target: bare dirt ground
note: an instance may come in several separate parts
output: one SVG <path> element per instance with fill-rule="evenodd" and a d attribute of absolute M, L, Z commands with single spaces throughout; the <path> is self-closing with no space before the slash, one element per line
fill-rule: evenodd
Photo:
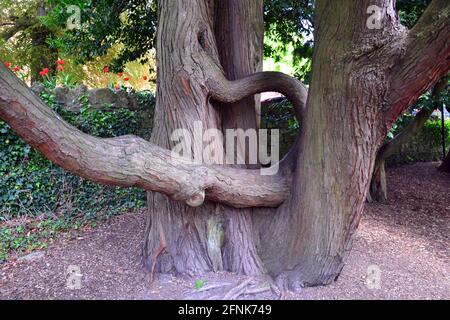
<path fill-rule="evenodd" d="M 352 252 L 338 281 L 327 287 L 308 288 L 299 293 L 283 293 L 281 298 L 286 299 L 450 299 L 450 179 L 450 175 L 436 172 L 436 162 L 401 166 L 388 170 L 389 198 L 387 204 L 368 204 L 355 239 Z M 150 285 L 148 275 L 141 266 L 140 248 L 144 226 L 144 213 L 122 215 L 75 239 L 59 238 L 42 256 L 28 262 L 14 258 L 0 266 L 0 299 L 214 299 L 229 298 L 274 299 L 279 297 L 259 280 L 226 273 L 209 274 L 197 279 L 178 278 L 168 275 L 159 275 L 154 283 Z M 72 264 L 81 269 L 81 289 L 67 289 L 67 269 Z M 368 270 L 380 270 L 380 289 L 367 287 Z M 195 290 L 196 279 L 204 281 L 202 289 Z M 254 292 L 245 294 L 245 290 Z"/>

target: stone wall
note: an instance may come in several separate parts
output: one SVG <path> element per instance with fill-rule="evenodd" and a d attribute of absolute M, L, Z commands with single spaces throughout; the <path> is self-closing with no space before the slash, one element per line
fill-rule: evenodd
<path fill-rule="evenodd" d="M 119 109 L 127 109 L 135 112 L 136 120 L 139 127 L 139 136 L 148 140 L 150 137 L 153 123 L 154 105 L 154 96 L 150 95 L 153 99 L 142 102 L 142 92 L 128 92 L 124 90 L 113 91 L 109 88 L 89 89 L 84 85 L 80 85 L 72 90 L 66 87 L 58 87 L 54 89 L 55 98 L 57 103 L 63 108 L 69 111 L 76 113 L 80 112 L 83 105 L 82 100 L 86 98 L 92 108 L 98 110 L 106 109 L 112 111 Z M 45 91 L 45 87 L 39 83 L 34 83 L 31 88 L 37 95 Z"/>
<path fill-rule="evenodd" d="M 89 89 L 84 85 L 80 85 L 74 89 L 70 89 L 66 87 L 59 87 L 55 88 L 54 93 L 56 98 L 56 102 L 64 108 L 73 112 L 79 112 L 82 106 L 80 99 L 86 96 L 92 108 L 97 109 L 109 108 L 113 110 L 123 108 L 135 111 L 139 109 L 139 106 L 137 98 L 134 92 L 130 93 L 123 90 L 114 91 L 108 88 L 93 89 Z M 36 83 L 32 87 L 33 91 L 38 94 L 45 90 L 42 84 Z"/>

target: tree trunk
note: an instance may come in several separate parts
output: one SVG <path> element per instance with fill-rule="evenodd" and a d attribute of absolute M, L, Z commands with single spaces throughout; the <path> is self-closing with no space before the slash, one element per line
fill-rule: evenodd
<path fill-rule="evenodd" d="M 143 259 L 151 270 L 168 271 L 191 275 L 223 269 L 248 274 L 267 272 L 275 278 L 281 287 L 296 290 L 301 287 L 328 284 L 338 277 L 351 246 L 351 240 L 359 222 L 368 190 L 378 148 L 395 118 L 385 114 L 391 112 L 386 104 L 387 94 L 394 67 L 401 61 L 404 47 L 396 45 L 405 32 L 398 22 L 393 0 L 379 0 L 375 2 L 384 11 L 385 25 L 380 31 L 367 28 L 366 10 L 372 3 L 339 2 L 323 0 L 316 3 L 316 18 L 314 66 L 310 93 L 301 128 L 299 148 L 294 151 L 296 166 L 290 197 L 277 209 L 253 209 L 244 211 L 209 203 L 196 210 L 174 202 L 159 194 L 149 194 L 149 213 Z M 159 73 L 157 108 L 153 141 L 161 146 L 172 147 L 167 138 L 173 129 L 189 127 L 195 119 L 202 121 L 205 128 L 251 128 L 255 126 L 254 117 L 248 110 L 254 111 L 254 99 L 247 99 L 231 105 L 217 104 L 213 107 L 202 88 L 204 73 L 196 72 L 195 46 L 201 45 L 213 59 L 220 61 L 229 80 L 233 80 L 258 69 L 257 51 L 259 40 L 248 34 L 260 8 L 253 2 L 195 0 L 189 11 L 181 6 L 161 0 L 158 40 L 158 57 Z M 208 21 L 214 24 L 217 43 L 212 38 Z M 223 95 L 213 93 L 213 97 L 223 101 Z M 177 19 L 181 14 L 189 14 L 191 18 Z M 354 15 L 349 19 L 348 12 L 360 12 Z M 400 109 L 397 101 L 392 108 Z M 216 54 L 215 43 L 220 47 Z M 211 18 L 214 11 L 217 19 Z"/>
<path fill-rule="evenodd" d="M 385 128 L 383 120 L 384 94 L 389 89 L 386 80 L 389 76 L 395 60 L 384 56 L 384 50 L 395 50 L 395 48 L 379 48 L 381 42 L 395 38 L 401 30 L 389 24 L 385 25 L 382 32 L 368 29 L 365 23 L 365 10 L 371 4 L 367 1 L 316 1 L 315 16 L 315 50 L 313 58 L 313 71 L 304 121 L 301 127 L 301 141 L 291 198 L 285 201 L 271 224 L 266 225 L 267 232 L 261 236 L 261 247 L 265 248 L 262 258 L 268 271 L 276 278 L 279 285 L 285 288 L 297 289 L 301 287 L 328 284 L 338 278 L 351 245 L 351 240 L 362 213 L 377 149 L 385 134 Z M 378 1 L 378 5 L 389 15 L 389 21 L 398 21 L 391 1 Z M 355 12 L 351 20 L 348 12 Z"/>
<path fill-rule="evenodd" d="M 42 78 L 39 73 L 42 69 L 47 68 L 49 69 L 49 76 L 53 76 L 56 72 L 56 65 L 55 63 L 58 58 L 58 51 L 49 45 L 48 41 L 53 36 L 52 31 L 38 22 L 33 27 L 31 31 L 32 51 L 30 66 L 31 78 L 31 83 L 42 81 Z M 43 3 L 38 5 L 37 12 L 37 18 L 46 15 L 47 9 Z"/>
<path fill-rule="evenodd" d="M 222 66 L 227 79 L 232 81 L 262 71 L 262 59 L 264 30 L 263 11 L 263 0 L 224 0 L 214 2 L 214 32 L 220 60 Z M 225 270 L 247 274 L 260 274 L 265 272 L 256 250 L 254 239 L 254 228 L 252 218 L 252 211 L 258 209 L 238 209 L 227 207 L 225 211 L 224 240 L 222 251 Z M 234 103 L 225 103 L 215 102 L 216 106 L 220 112 L 222 123 L 222 131 L 224 132 L 228 129 L 257 129 L 259 121 L 258 117 L 260 106 L 260 99 L 257 95 L 248 97 Z M 245 163 L 244 167 L 254 168 L 258 165 L 249 163 L 249 156 L 246 150 L 246 140 L 241 136 L 237 137 L 234 159 L 236 164 L 238 158 L 243 159 Z M 226 137 L 224 137 L 224 147 L 226 144 Z"/>
<path fill-rule="evenodd" d="M 193 137 L 193 121 L 200 121 L 204 129 L 215 128 L 222 130 L 229 128 L 256 129 L 255 98 L 251 97 L 234 104 L 212 106 L 202 85 L 206 82 L 194 57 L 199 46 L 206 50 L 213 59 L 222 61 L 227 76 L 233 80 L 258 71 L 261 67 L 263 26 L 262 15 L 262 1 L 238 1 L 230 0 L 217 2 L 214 8 L 206 0 L 196 0 L 184 5 L 169 1 L 161 1 L 159 7 L 158 54 L 158 79 L 157 102 L 152 142 L 169 149 L 174 146 L 168 139 L 174 129 L 187 128 Z M 262 264 L 257 254 L 253 238 L 253 227 L 251 219 L 252 209 L 237 209 L 209 202 L 198 208 L 193 208 L 169 199 L 163 195 L 149 192 L 148 197 L 149 208 L 146 237 L 143 253 L 146 266 L 152 271 L 173 272 L 190 275 L 196 275 L 211 271 L 226 270 L 246 274 L 260 274 L 264 272 Z M 219 153 L 225 141 L 215 141 L 209 144 Z M 214 32 L 211 28 L 211 21 L 215 11 L 221 12 L 214 24 Z M 217 42 L 221 52 L 229 52 L 221 55 L 217 53 L 214 33 L 218 35 Z M 179 20 L 179 16 L 190 14 L 190 19 Z M 243 148 L 237 148 L 238 152 L 245 152 Z"/>

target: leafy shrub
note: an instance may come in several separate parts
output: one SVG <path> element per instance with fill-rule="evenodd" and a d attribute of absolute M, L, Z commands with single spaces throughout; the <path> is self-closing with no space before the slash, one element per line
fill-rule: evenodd
<path fill-rule="evenodd" d="M 85 219 L 95 219 L 102 214 L 111 215 L 124 211 L 140 208 L 144 203 L 144 191 L 132 188 L 125 189 L 117 187 L 109 187 L 90 182 L 69 173 L 49 161 L 19 138 L 6 123 L 0 121 L 0 221 L 22 216 L 54 215 L 63 216 L 68 219 L 75 216 L 81 216 Z M 92 110 L 89 106 L 86 98 L 82 98 L 83 107 L 80 113 L 74 113 L 61 108 L 56 103 L 51 90 L 46 90 L 41 95 L 45 102 L 70 123 L 86 133 L 101 137 L 111 137 L 129 134 L 138 134 L 140 129 L 134 112 L 126 109 L 112 110 Z M 149 93 L 142 93 L 140 102 L 145 103 L 145 108 L 153 110 L 154 96 Z"/>
<path fill-rule="evenodd" d="M 299 124 L 295 117 L 292 104 L 286 100 L 281 100 L 283 101 L 264 104 L 261 109 L 261 128 L 266 129 L 280 129 L 280 157 L 283 157 L 289 150 L 294 143 L 299 129 Z M 269 133 L 268 131 L 270 138 L 270 130 Z M 269 138 L 268 142 L 271 141 Z"/>
<path fill-rule="evenodd" d="M 442 160 L 443 155 L 442 148 L 442 127 L 441 120 L 433 117 L 426 122 L 420 132 L 403 145 L 400 148 L 396 153 L 387 159 L 387 164 L 392 165 L 415 162 L 420 162 L 437 161 Z M 393 133 L 394 135 L 400 132 L 403 128 L 409 124 L 413 117 L 409 115 L 404 117 L 397 122 L 397 126 Z M 450 119 L 445 122 L 445 128 L 446 146 L 448 151 L 450 144 Z"/>

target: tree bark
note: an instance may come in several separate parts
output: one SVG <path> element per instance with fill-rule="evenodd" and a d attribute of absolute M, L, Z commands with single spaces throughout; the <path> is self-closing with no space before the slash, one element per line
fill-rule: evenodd
<path fill-rule="evenodd" d="M 230 105 L 218 104 L 214 106 L 209 102 L 208 94 L 200 84 L 207 86 L 208 81 L 200 71 L 203 66 L 197 66 L 194 58 L 197 50 L 204 50 L 215 65 L 223 65 L 225 73 L 231 81 L 253 73 L 260 70 L 263 26 L 262 17 L 262 1 L 220 1 L 211 6 L 209 1 L 196 0 L 189 3 L 189 11 L 180 4 L 175 5 L 169 1 L 161 1 L 160 8 L 158 39 L 158 72 L 159 76 L 155 128 L 152 141 L 161 146 L 169 148 L 173 147 L 166 139 L 174 129 L 187 127 L 191 133 L 191 138 L 195 139 L 191 125 L 195 121 L 200 121 L 204 128 L 218 128 L 223 131 L 228 128 L 240 128 L 247 129 L 256 127 L 255 98 L 251 97 Z M 173 271 L 184 274 L 193 275 L 211 271 L 226 270 L 246 274 L 259 274 L 264 272 L 263 266 L 257 254 L 253 238 L 253 227 L 251 219 L 251 210 L 240 210 L 209 202 L 195 209 L 174 202 L 158 194 L 149 194 L 149 211 L 144 251 L 144 262 L 153 271 Z M 217 153 L 221 152 L 224 141 L 216 141 L 208 143 Z M 189 12 L 191 25 L 179 20 L 180 15 Z M 169 48 L 180 50 L 181 61 L 173 59 L 174 53 Z M 248 19 L 244 24 L 242 18 L 246 11 Z M 215 44 L 219 44 L 222 54 L 218 54 Z M 163 27 L 171 24 L 171 31 Z M 179 41 L 187 45 L 179 47 Z M 163 246 L 164 254 L 158 254 Z M 173 105 L 178 105 L 177 109 L 173 110 Z M 216 42 L 214 34 L 219 35 Z M 256 29 L 250 32 L 251 26 Z"/>
<path fill-rule="evenodd" d="M 227 80 L 234 81 L 251 75 L 262 70 L 262 56 L 264 31 L 263 10 L 263 0 L 224 0 L 215 2 L 213 16 L 214 21 L 213 28 L 220 62 Z M 239 209 L 228 207 L 224 210 L 223 219 L 224 241 L 221 249 L 224 270 L 246 274 L 264 274 L 265 270 L 257 252 L 254 236 L 255 231 L 252 219 L 253 209 Z M 215 102 L 215 107 L 219 110 L 223 133 L 228 129 L 257 129 L 259 125 L 260 100 L 259 95 L 245 97 L 233 103 Z M 246 161 L 242 167 L 253 168 L 258 168 L 258 164 L 250 164 L 246 146 L 246 140 L 240 136 L 237 139 L 233 158 L 236 164 L 238 158 Z M 227 145 L 226 137 L 224 137 L 224 147 Z"/>
<path fill-rule="evenodd" d="M 315 14 L 315 50 L 313 58 L 313 71 L 308 101 L 301 131 L 301 139 L 292 195 L 282 204 L 272 222 L 264 224 L 266 232 L 261 235 L 262 259 L 270 274 L 274 276 L 282 287 L 293 288 L 327 284 L 338 278 L 351 245 L 352 237 L 359 223 L 369 186 L 377 150 L 393 121 L 390 114 L 403 112 L 411 102 L 410 96 L 418 97 L 420 91 L 448 71 L 449 44 L 444 31 L 450 24 L 437 17 L 442 17 L 434 4 L 424 15 L 427 20 L 433 17 L 433 25 L 441 25 L 432 36 L 413 48 L 424 53 L 437 52 L 441 60 L 433 65 L 427 64 L 433 71 L 425 70 L 428 81 L 421 79 L 409 91 L 409 98 L 397 96 L 398 91 L 392 92 L 392 88 L 398 85 L 398 76 L 405 81 L 402 86 L 408 86 L 413 70 L 424 68 L 417 65 L 425 59 L 411 52 L 416 59 L 404 55 L 405 44 L 413 43 L 399 22 L 395 9 L 395 1 L 323 1 L 316 1 Z M 383 26 L 379 29 L 368 29 L 366 23 L 366 10 L 371 4 L 381 8 Z M 438 0 L 444 12 L 442 16 L 448 17 L 450 6 Z M 399 61 L 403 61 L 405 69 L 395 70 Z M 429 25 L 422 20 L 418 22 L 429 32 Z M 396 101 L 396 105 L 385 105 L 389 98 Z M 414 35 L 421 32 L 416 29 Z"/>

